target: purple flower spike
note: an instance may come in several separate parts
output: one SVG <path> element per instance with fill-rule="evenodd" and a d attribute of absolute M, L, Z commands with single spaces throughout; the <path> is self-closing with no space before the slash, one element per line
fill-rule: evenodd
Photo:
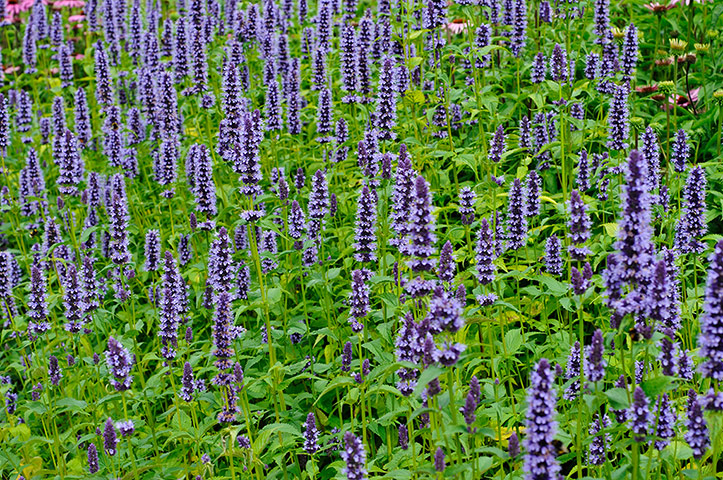
<path fill-rule="evenodd" d="M 684 436 L 686 441 L 693 451 L 694 458 L 700 460 L 706 453 L 710 446 L 710 441 L 709 432 L 706 421 L 703 415 L 703 410 L 699 400 L 695 391 L 692 388 L 689 392 L 688 411 L 688 418 L 686 422 L 687 431 Z"/>
<path fill-rule="evenodd" d="M 57 386 L 63 376 L 59 364 L 57 357 L 52 354 L 49 358 L 49 364 L 48 373 L 50 380 L 53 385 Z"/>
<path fill-rule="evenodd" d="M 363 480 L 367 478 L 367 472 L 365 467 L 366 457 L 366 453 L 362 442 L 351 432 L 344 433 L 344 441 L 345 447 L 341 454 L 342 459 L 346 462 L 346 466 L 342 469 L 342 473 L 346 476 L 348 480 Z"/>
<path fill-rule="evenodd" d="M 103 435 L 104 439 L 104 449 L 108 455 L 113 456 L 117 453 L 117 436 L 114 425 L 112 420 L 109 416 L 104 425 Z"/>
<path fill-rule="evenodd" d="M 707 231 L 707 223 L 705 218 L 706 208 L 706 195 L 707 181 L 704 169 L 700 165 L 691 169 L 684 190 L 684 202 L 680 219 L 676 227 L 675 246 L 681 253 L 701 253 L 706 249 L 706 244 L 700 240 Z"/>
<path fill-rule="evenodd" d="M 303 447 L 306 452 L 310 454 L 316 453 L 319 449 L 318 440 L 319 432 L 316 425 L 316 420 L 314 414 L 310 412 L 307 416 L 305 424 L 304 443 Z"/>
<path fill-rule="evenodd" d="M 634 440 L 637 442 L 643 442 L 654 419 L 654 417 L 650 412 L 648 399 L 642 388 L 637 386 L 633 394 L 633 402 L 628 412 L 628 417 L 631 422 L 631 429 L 634 435 Z"/>
<path fill-rule="evenodd" d="M 675 136 L 671 150 L 671 161 L 676 172 L 681 173 L 685 171 L 687 162 L 690 155 L 690 148 L 685 130 L 679 129 Z"/>
<path fill-rule="evenodd" d="M 703 310 L 700 320 L 701 331 L 698 341 L 700 347 L 699 355 L 704 361 L 700 366 L 700 370 L 704 377 L 711 378 L 718 381 L 723 380 L 723 239 L 716 244 L 713 252 L 709 258 L 709 267 L 705 292 Z"/>
<path fill-rule="evenodd" d="M 629 125 L 628 87 L 624 85 L 616 86 L 608 115 L 609 133 L 609 138 L 607 145 L 610 149 L 617 150 L 623 150 L 627 148 L 626 141 L 629 137 L 630 123 Z"/>
<path fill-rule="evenodd" d="M 545 266 L 547 272 L 552 275 L 557 276 L 562 275 L 563 264 L 563 260 L 561 256 L 561 243 L 559 238 L 557 235 L 553 235 L 547 238 L 545 246 Z"/>
<path fill-rule="evenodd" d="M 134 358 L 122 344 L 112 337 L 109 337 L 108 344 L 108 348 L 105 353 L 109 371 L 113 377 L 110 381 L 111 385 L 118 391 L 129 390 L 133 379 L 130 375 L 131 370 L 134 363 Z"/>
<path fill-rule="evenodd" d="M 98 456 L 97 449 L 94 443 L 91 443 L 88 447 L 87 451 L 88 465 L 88 470 L 90 474 L 98 473 L 99 469 Z"/>
<path fill-rule="evenodd" d="M 508 247 L 514 250 L 518 250 L 524 246 L 526 242 L 527 230 L 527 219 L 525 213 L 525 206 L 523 188 L 522 183 L 516 178 L 510 188 L 509 192 L 507 225 L 508 229 Z"/>
<path fill-rule="evenodd" d="M 438 447 L 434 455 L 434 467 L 437 472 L 443 472 L 446 467 L 445 458 L 445 454 L 442 448 Z"/>
<path fill-rule="evenodd" d="M 377 194 L 367 185 L 363 185 L 358 201 L 354 248 L 356 252 L 354 256 L 357 261 L 362 262 L 374 262 L 377 258 L 376 252 L 377 248 L 376 237 L 377 205 Z"/>
<path fill-rule="evenodd" d="M 413 195 L 408 226 L 408 244 L 404 246 L 404 253 L 415 258 L 408 262 L 410 269 L 415 272 L 429 271 L 433 269 L 435 265 L 434 259 L 430 258 L 435 252 L 434 244 L 437 238 L 434 233 L 435 227 L 435 219 L 432 213 L 431 196 L 429 185 L 423 176 L 419 175 L 415 178 Z"/>
<path fill-rule="evenodd" d="M 553 442 L 557 427 L 555 416 L 556 395 L 554 389 L 554 376 L 548 360 L 543 358 L 535 366 L 530 376 L 530 386 L 528 392 L 528 407 L 526 415 L 527 434 L 524 444 L 526 451 L 524 459 L 524 471 L 528 479 L 557 479 L 561 470 L 556 458 L 556 449 Z"/>
<path fill-rule="evenodd" d="M 585 375 L 591 382 L 597 382 L 604 379 L 606 362 L 603 357 L 604 353 L 604 348 L 602 331 L 598 328 L 593 335 L 591 346 L 590 345 L 585 348 L 585 356 L 584 369 Z"/>

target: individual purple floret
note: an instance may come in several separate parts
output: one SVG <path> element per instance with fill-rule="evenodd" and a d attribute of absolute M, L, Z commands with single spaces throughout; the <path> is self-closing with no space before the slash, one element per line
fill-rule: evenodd
<path fill-rule="evenodd" d="M 706 195 L 707 181 L 704 169 L 700 165 L 691 169 L 683 192 L 684 200 L 680 219 L 676 227 L 675 238 L 675 248 L 681 253 L 702 253 L 707 246 L 701 239 L 707 231 L 706 212 Z"/>
<path fill-rule="evenodd" d="M 113 377 L 110 381 L 111 385 L 118 391 L 128 390 L 130 388 L 133 378 L 130 374 L 135 359 L 122 344 L 112 337 L 109 337 L 108 344 L 108 348 L 105 353 L 107 363 L 109 372 Z"/>
<path fill-rule="evenodd" d="M 318 442 L 319 432 L 316 425 L 316 420 L 314 414 L 310 412 L 307 416 L 305 424 L 304 441 L 303 449 L 309 454 L 313 454 L 317 452 L 319 448 Z"/>
<path fill-rule="evenodd" d="M 554 376 L 547 359 L 543 358 L 534 366 L 530 376 L 530 386 L 528 392 L 528 406 L 526 417 L 527 434 L 524 444 L 526 450 L 523 469 L 528 478 L 545 479 L 554 479 L 558 477 L 560 470 L 556 457 L 556 449 L 553 442 L 557 428 L 555 405 L 556 405 L 556 397 L 554 389 Z"/>
<path fill-rule="evenodd" d="M 517 250 L 523 247 L 526 243 L 527 231 L 526 205 L 524 200 L 523 187 L 519 179 L 516 178 L 510 188 L 508 198 L 507 235 L 507 245 L 509 249 Z"/>
<path fill-rule="evenodd" d="M 695 390 L 689 390 L 688 411 L 688 417 L 686 423 L 687 432 L 684 435 L 685 440 L 693 451 L 693 457 L 699 461 L 705 455 L 710 446 L 710 441 L 709 432 L 706 421 L 703 415 L 703 410 Z"/>
<path fill-rule="evenodd" d="M 685 171 L 687 162 L 690 155 L 690 148 L 685 130 L 679 129 L 676 134 L 672 144 L 670 153 L 671 157 L 670 161 L 673 165 L 676 172 L 681 173 Z"/>
<path fill-rule="evenodd" d="M 603 379 L 605 375 L 605 367 L 607 362 L 603 359 L 604 353 L 604 347 L 602 331 L 598 328 L 593 335 L 591 344 L 585 348 L 585 353 L 584 372 L 586 377 L 593 382 L 597 382 Z"/>
<path fill-rule="evenodd" d="M 713 252 L 709 257 L 709 267 L 704 297 L 703 312 L 700 318 L 700 334 L 698 338 L 699 348 L 699 355 L 704 361 L 700 366 L 700 370 L 704 377 L 711 378 L 718 381 L 723 380 L 723 239 L 716 244 Z"/>
<path fill-rule="evenodd" d="M 342 469 L 342 473 L 346 476 L 348 480 L 363 480 L 367 478 L 367 471 L 365 466 L 366 458 L 366 453 L 362 442 L 351 432 L 345 432 L 344 437 L 344 449 L 341 453 L 341 457 L 346 463 L 345 467 Z"/>
<path fill-rule="evenodd" d="M 653 423 L 654 417 L 650 411 L 648 398 L 640 386 L 637 386 L 633 394 L 633 401 L 628 413 L 628 417 L 631 423 L 631 429 L 634 435 L 635 442 L 644 442 L 646 435 L 650 434 L 649 430 Z"/>

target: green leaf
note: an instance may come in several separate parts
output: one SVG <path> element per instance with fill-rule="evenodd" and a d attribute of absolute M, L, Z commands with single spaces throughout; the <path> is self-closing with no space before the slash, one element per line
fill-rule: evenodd
<path fill-rule="evenodd" d="M 72 398 L 62 398 L 56 403 L 60 407 L 65 407 L 60 409 L 60 412 L 69 411 L 76 412 L 82 412 L 87 415 L 88 413 L 83 410 L 89 405 L 85 401 Z"/>
<path fill-rule="evenodd" d="M 671 377 L 666 376 L 662 376 L 644 381 L 641 385 L 641 387 L 648 397 L 652 399 L 656 399 L 659 395 L 668 390 L 668 386 L 675 380 Z"/>
<path fill-rule="evenodd" d="M 418 382 L 414 390 L 414 394 L 418 395 L 425 389 L 429 382 L 440 376 L 444 373 L 444 369 L 434 366 L 430 366 L 422 372 L 418 380 Z"/>
<path fill-rule="evenodd" d="M 613 409 L 618 410 L 628 409 L 630 405 L 628 401 L 628 394 L 626 390 L 622 388 L 612 388 L 604 392 L 609 401 Z"/>

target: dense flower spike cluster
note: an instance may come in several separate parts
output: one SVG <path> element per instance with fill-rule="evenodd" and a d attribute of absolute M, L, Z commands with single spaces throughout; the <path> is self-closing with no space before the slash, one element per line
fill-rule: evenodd
<path fill-rule="evenodd" d="M 39 476 L 34 460 L 42 458 L 42 476 L 150 477 L 287 478 L 366 478 L 374 475 L 545 479 L 627 473 L 675 477 L 697 469 L 701 477 L 716 476 L 716 411 L 723 411 L 723 242 L 719 241 L 721 175 L 719 121 L 723 101 L 719 27 L 714 2 L 643 3 L 506 0 L 431 0 L 418 2 L 338 0 L 176 0 L 10 0 L 0 3 L 4 39 L 0 51 L 0 314 L 0 390 L 6 413 L 0 417 L 4 449 L 24 457 L 0 463 L 0 478 Z"/>

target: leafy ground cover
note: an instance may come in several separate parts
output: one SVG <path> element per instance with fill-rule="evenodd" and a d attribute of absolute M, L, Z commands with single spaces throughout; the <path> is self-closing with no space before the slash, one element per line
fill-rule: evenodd
<path fill-rule="evenodd" d="M 500 0 L 430 1 L 283 0 L 241 1 L 12 0 L 3 4 L 0 175 L 0 390 L 6 405 L 0 416 L 0 473 L 3 478 L 243 479 L 506 478 L 702 479 L 718 477 L 723 431 L 723 258 L 721 138 L 721 3 Z"/>

